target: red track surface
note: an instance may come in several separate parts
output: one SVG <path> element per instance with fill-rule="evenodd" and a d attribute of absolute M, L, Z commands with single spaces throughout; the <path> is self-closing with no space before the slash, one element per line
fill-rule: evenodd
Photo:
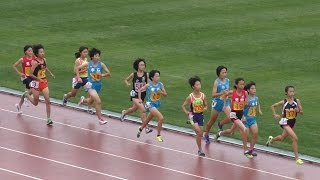
<path fill-rule="evenodd" d="M 0 94 L 1 101 L 0 106 L 0 154 L 1 158 L 0 165 L 0 179 L 26 179 L 30 178 L 47 179 L 95 179 L 148 179 L 157 180 L 172 179 L 177 180 L 200 179 L 229 180 L 233 179 L 246 180 L 308 179 L 313 180 L 318 178 L 320 167 L 316 165 L 307 163 L 298 167 L 293 160 L 260 152 L 256 158 L 248 159 L 242 155 L 242 148 L 213 142 L 205 148 L 206 158 L 197 157 L 197 148 L 193 137 L 176 133 L 163 131 L 164 142 L 160 143 L 155 140 L 155 132 L 147 135 L 143 132 L 142 136 L 137 140 L 136 135 L 138 124 L 124 122 L 114 119 L 108 119 L 108 125 L 100 126 L 96 117 L 87 113 L 56 106 L 52 106 L 52 118 L 55 122 L 51 128 L 47 126 L 45 120 L 45 106 L 41 102 L 38 107 L 23 107 L 23 115 L 16 114 L 14 104 L 18 102 L 19 98 L 3 94 Z M 165 118 L 170 122 L 170 117 Z"/>

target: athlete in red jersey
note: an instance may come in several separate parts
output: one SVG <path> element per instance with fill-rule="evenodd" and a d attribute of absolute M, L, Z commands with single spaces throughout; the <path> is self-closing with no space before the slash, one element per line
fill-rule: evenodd
<path fill-rule="evenodd" d="M 31 94 L 30 86 L 29 85 L 32 80 L 31 76 L 30 78 L 31 68 L 32 64 L 31 63 L 35 58 L 34 54 L 33 53 L 32 46 L 30 45 L 26 45 L 24 48 L 24 53 L 25 55 L 18 60 L 18 61 L 13 64 L 13 68 L 20 77 L 22 82 L 25 85 L 27 93 Z M 22 98 L 19 103 L 20 104 L 16 104 L 16 106 L 18 113 L 22 113 L 21 112 L 20 110 L 23 103 L 26 102 L 24 98 Z M 18 67 L 21 63 L 22 71 L 19 70 Z"/>
<path fill-rule="evenodd" d="M 245 82 L 243 78 L 236 78 L 235 83 L 234 90 L 228 92 L 229 95 L 231 95 L 231 109 L 230 118 L 233 123 L 233 125 L 231 129 L 224 130 L 219 132 L 216 138 L 219 138 L 221 135 L 233 133 L 236 128 L 239 128 L 241 133 L 243 143 L 244 155 L 248 158 L 253 158 L 252 154 L 248 151 L 247 144 L 247 133 L 246 128 L 243 122 L 245 122 L 244 113 L 244 108 L 245 106 L 248 102 L 248 95 L 247 91 L 244 90 Z"/>

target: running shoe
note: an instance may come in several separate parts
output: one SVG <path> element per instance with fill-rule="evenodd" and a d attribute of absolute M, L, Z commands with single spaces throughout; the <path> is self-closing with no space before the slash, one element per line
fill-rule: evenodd
<path fill-rule="evenodd" d="M 85 98 L 84 96 L 81 96 L 79 103 L 78 101 L 78 106 L 81 106 L 82 105 Z"/>
<path fill-rule="evenodd" d="M 19 104 L 15 104 L 16 109 L 18 114 L 22 114 L 21 107 L 20 108 Z"/>
<path fill-rule="evenodd" d="M 153 129 L 149 128 L 151 127 L 146 127 L 145 130 L 146 135 L 147 134 L 153 132 Z"/>
<path fill-rule="evenodd" d="M 257 153 L 253 150 L 249 150 L 249 152 L 252 156 L 256 157 L 257 155 Z"/>
<path fill-rule="evenodd" d="M 68 95 L 66 94 L 64 94 L 62 102 L 63 107 L 64 106 L 66 106 L 67 102 L 66 96 Z"/>
<path fill-rule="evenodd" d="M 51 118 L 48 118 L 47 121 L 47 125 L 52 125 L 53 123 L 53 122 Z"/>
<path fill-rule="evenodd" d="M 139 138 L 140 137 L 142 130 L 141 128 L 138 129 L 137 138 Z"/>
<path fill-rule="evenodd" d="M 253 158 L 253 154 L 252 156 L 248 150 L 244 152 L 244 155 L 248 158 L 250 159 Z"/>
<path fill-rule="evenodd" d="M 198 153 L 199 156 L 204 157 L 205 157 L 205 153 L 203 151 L 199 150 Z"/>
<path fill-rule="evenodd" d="M 121 113 L 120 121 L 123 122 L 126 115 L 125 114 L 126 110 L 122 110 L 122 115 Z"/>
<path fill-rule="evenodd" d="M 101 119 L 99 119 L 99 124 L 102 125 L 106 124 L 107 122 L 107 120 Z"/>
<path fill-rule="evenodd" d="M 303 160 L 299 159 L 297 160 L 296 161 L 297 166 L 298 165 L 302 165 L 304 163 Z"/>
<path fill-rule="evenodd" d="M 161 135 L 157 135 L 156 139 L 157 139 L 158 142 L 163 142 L 163 139 Z"/>
<path fill-rule="evenodd" d="M 204 138 L 206 144 L 210 144 L 210 142 L 209 135 L 205 135 Z"/>
<path fill-rule="evenodd" d="M 273 136 L 269 136 L 267 142 L 266 141 L 266 146 L 270 146 L 272 144 L 271 140 L 272 142 Z"/>

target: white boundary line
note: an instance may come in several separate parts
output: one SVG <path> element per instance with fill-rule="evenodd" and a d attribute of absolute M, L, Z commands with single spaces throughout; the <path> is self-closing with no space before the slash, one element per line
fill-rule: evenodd
<path fill-rule="evenodd" d="M 68 143 L 61 141 L 55 140 L 53 139 L 40 136 L 19 131 L 7 128 L 0 126 L 0 129 L 2 129 L 13 132 L 17 133 L 34 137 L 41 139 L 43 139 L 61 144 L 73 147 L 90 151 L 94 152 L 119 158 L 138 163 L 155 167 L 171 171 L 182 174 L 198 178 L 209 180 L 213 180 L 214 179 L 204 177 L 189 173 L 173 169 L 157 165 L 138 160 L 125 157 L 97 150 L 80 146 L 74 144 Z M 28 155 L 31 155 L 30 154 L 18 151 L 17 152 Z M 41 157 L 39 158 L 44 159 L 48 159 L 46 158 Z M 30 156 L 33 156 L 38 157 L 40 156 L 33 155 Z M 0 146 L 0 148 L 7 149 L 5 148 Z M 72 165 L 71 165 L 77 168 L 79 167 Z M 55 159 L 50 161 L 54 161 L 55 163 Z M 82 168 L 85 170 L 88 170 L 84 168 Z M 17 150 L 13 150 L 11 151 L 15 151 Z"/>
<path fill-rule="evenodd" d="M 143 142 L 135 140 L 122 137 L 110 134 L 92 130 L 71 125 L 56 121 L 53 123 L 57 124 L 83 130 L 96 133 L 101 134 L 112 137 L 129 141 L 137 143 L 151 146 L 167 150 L 184 154 L 196 157 L 200 157 L 199 156 L 194 154 L 182 151 L 169 148 L 156 145 Z M 236 164 L 220 160 L 212 158 L 206 157 L 202 157 L 202 158 L 213 161 L 238 167 L 255 171 L 263 173 L 289 179 L 297 180 L 294 178 L 290 177 L 274 173 L 262 170 L 249 167 Z M 24 116 L 33 118 L 38 119 L 44 121 L 46 121 L 46 119 L 30 115 L 25 114 L 21 114 Z M 17 112 L 1 108 L 0 109 L 0 110 L 8 112 L 17 114 Z"/>
<path fill-rule="evenodd" d="M 273 147 L 267 147 L 263 144 L 256 144 L 256 145 L 255 149 L 258 151 L 270 154 L 288 158 L 290 159 L 294 159 L 294 155 L 293 155 L 292 151 L 291 151 L 280 149 Z M 169 131 L 194 136 L 196 135 L 192 129 L 188 128 L 180 127 L 168 124 L 163 124 L 163 129 Z M 70 109 L 80 111 L 87 111 L 87 109 L 83 107 L 80 107 L 73 103 L 69 103 L 68 105 L 64 106 L 62 106 L 61 100 L 53 98 L 51 98 L 51 104 L 60 107 L 64 107 Z M 220 137 L 222 138 L 218 141 L 221 143 L 242 147 L 242 143 L 241 141 L 234 138 L 224 137 Z M 0 85 L 0 92 L 4 94 L 19 97 L 23 94 L 21 91 L 14 90 L 9 88 L 1 87 Z M 318 158 L 306 155 L 300 155 L 300 158 L 307 162 L 314 164 L 320 165 L 320 158 Z M 102 110 L 103 115 L 113 119 L 120 119 L 121 114 L 114 112 L 106 110 Z M 128 122 L 141 124 L 141 120 L 139 118 L 132 116 L 126 116 L 126 121 Z M 157 123 L 153 122 L 150 122 L 149 125 L 153 127 L 157 126 Z M 40 101 L 44 103 L 44 98 L 40 95 Z M 210 139 L 214 139 L 215 134 L 214 136 L 210 135 Z"/>
<path fill-rule="evenodd" d="M 8 148 L 1 146 L 0 145 L 0 149 L 4 149 L 5 150 L 10 151 L 21 154 L 37 158 L 49 161 L 60 164 L 75 168 L 98 174 L 110 177 L 117 179 L 123 180 L 127 180 L 127 179 L 119 177 L 104 173 L 97 171 L 96 171 L 89 169 L 74 165 L 70 164 L 55 160 L 39 156 L 35 155 L 20 151 Z"/>
<path fill-rule="evenodd" d="M 10 170 L 4 168 L 0 168 L 0 170 L 8 172 L 14 174 L 18 175 L 32 179 L 38 180 L 42 180 L 42 179 L 32 176 L 21 173 L 20 173 Z"/>

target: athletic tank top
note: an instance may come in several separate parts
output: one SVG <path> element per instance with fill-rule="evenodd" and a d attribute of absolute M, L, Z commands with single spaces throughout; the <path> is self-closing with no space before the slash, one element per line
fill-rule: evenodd
<path fill-rule="evenodd" d="M 87 67 L 83 67 L 85 68 L 80 69 L 80 71 L 85 70 L 84 72 L 79 73 L 79 75 L 81 78 L 85 78 L 88 77 L 88 72 Z M 81 58 L 79 58 L 75 61 L 78 61 L 80 65 L 85 64 L 83 63 L 88 63 L 87 59 L 86 57 L 83 61 Z"/>
<path fill-rule="evenodd" d="M 201 91 L 201 93 L 200 97 L 196 98 L 193 93 L 190 94 L 189 97 L 190 95 L 191 104 L 190 106 L 191 112 L 196 113 L 203 113 L 204 107 L 204 95 Z"/>
<path fill-rule="evenodd" d="M 33 73 L 33 75 L 37 77 L 38 78 L 42 79 L 46 78 L 46 62 L 44 59 L 42 63 L 39 62 L 38 59 L 35 59 L 35 62 L 36 60 L 38 64 Z"/>
<path fill-rule="evenodd" d="M 222 91 L 229 90 L 230 86 L 230 84 L 229 86 L 230 80 L 227 78 L 225 78 L 223 82 L 218 78 L 215 80 L 215 84 L 216 82 L 218 86 L 217 87 L 217 93 L 221 93 Z M 228 98 L 228 96 L 219 96 L 221 97 L 216 97 L 213 99 L 217 99 L 224 100 L 226 98 Z"/>
<path fill-rule="evenodd" d="M 158 82 L 155 86 L 152 82 L 150 83 L 149 84 L 149 85 L 147 89 L 147 93 L 146 98 L 147 96 L 147 101 L 152 102 L 160 102 L 161 94 L 160 95 L 161 85 L 163 83 Z"/>
<path fill-rule="evenodd" d="M 249 99 L 248 105 L 245 105 L 244 111 L 244 115 L 248 117 L 256 117 L 256 111 L 258 103 L 258 98 L 257 96 L 251 97 L 253 96 L 248 96 L 248 101 Z"/>
<path fill-rule="evenodd" d="M 232 101 L 231 110 L 234 111 L 243 111 L 243 110 L 245 106 L 246 95 L 246 91 L 244 90 L 242 90 L 240 95 L 238 95 L 236 90 L 234 90 L 232 94 L 231 101 Z"/>
<path fill-rule="evenodd" d="M 36 59 L 33 55 L 30 60 L 27 56 L 23 56 L 22 59 L 23 59 L 22 64 L 22 72 L 27 76 L 29 76 L 31 73 L 32 61 Z"/>
<path fill-rule="evenodd" d="M 138 92 L 138 88 L 139 89 L 144 86 L 144 85 L 148 83 L 147 74 L 147 72 L 144 72 L 143 76 L 141 77 L 138 76 L 136 71 L 135 73 L 134 71 L 134 77 L 133 75 L 132 83 L 133 87 L 132 87 L 135 92 Z"/>
<path fill-rule="evenodd" d="M 296 99 L 294 97 L 294 100 L 291 105 L 286 98 L 285 100 L 284 98 L 284 103 L 283 107 L 282 116 L 284 118 L 286 118 L 290 120 L 291 119 L 295 119 L 297 115 L 296 109 L 298 108 L 298 104 Z"/>
<path fill-rule="evenodd" d="M 88 81 L 92 83 L 101 83 L 101 78 L 102 78 L 101 74 L 103 70 L 102 64 L 101 61 L 98 61 L 97 64 L 93 64 L 93 63 L 91 60 L 88 64 Z"/>

